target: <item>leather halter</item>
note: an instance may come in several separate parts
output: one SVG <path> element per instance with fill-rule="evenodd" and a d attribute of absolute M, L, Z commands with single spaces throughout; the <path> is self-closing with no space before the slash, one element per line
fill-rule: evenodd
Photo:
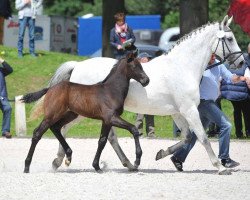
<path fill-rule="evenodd" d="M 223 63 L 231 56 L 235 54 L 240 54 L 233 60 L 232 64 L 236 63 L 234 62 L 244 53 L 241 51 L 231 52 L 231 50 L 230 50 L 228 45 L 226 41 L 226 37 L 225 36 L 221 38 L 219 38 L 215 51 L 213 52 L 215 55 L 218 48 L 218 46 L 220 42 L 222 43 L 223 53 L 223 59 L 217 63 L 210 65 L 206 68 L 207 69 L 205 70 L 210 69 Z M 225 52 L 225 47 L 226 47 L 229 53 L 227 56 Z M 231 30 L 226 30 L 228 31 L 223 31 L 226 32 L 231 32 Z M 221 31 L 221 26 L 220 29 Z"/>

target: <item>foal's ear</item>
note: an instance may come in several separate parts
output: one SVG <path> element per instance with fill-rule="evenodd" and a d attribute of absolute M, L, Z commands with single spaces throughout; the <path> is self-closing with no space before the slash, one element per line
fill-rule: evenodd
<path fill-rule="evenodd" d="M 126 55 L 127 63 L 128 63 L 132 62 L 135 58 L 135 57 L 134 53 L 130 52 Z"/>

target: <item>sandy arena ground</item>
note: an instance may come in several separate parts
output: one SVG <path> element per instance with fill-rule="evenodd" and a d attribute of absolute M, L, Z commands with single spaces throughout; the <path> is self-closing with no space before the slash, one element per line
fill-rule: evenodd
<path fill-rule="evenodd" d="M 138 172 L 130 172 L 122 166 L 118 158 L 108 143 L 103 152 L 101 159 L 104 170 L 103 174 L 96 173 L 92 167 L 92 161 L 94 157 L 97 146 L 97 139 L 69 139 L 67 140 L 73 151 L 73 159 L 71 164 L 68 168 L 63 164 L 56 173 L 51 170 L 51 163 L 56 154 L 58 145 L 56 139 L 42 139 L 37 146 L 30 169 L 30 174 L 23 174 L 24 162 L 32 139 L 10 139 L 0 138 L 0 199 L 3 200 L 36 200 L 34 199 L 45 200 L 49 199 L 56 200 L 71 200 L 89 199 L 94 200 L 105 199 L 134 199 L 142 200 L 147 199 L 179 199 L 177 200 L 200 199 L 242 199 L 240 200 L 250 199 L 250 142 L 238 141 L 231 141 L 231 157 L 242 164 L 234 170 L 230 176 L 223 176 L 217 175 L 217 171 L 211 164 L 207 154 L 202 146 L 198 142 L 190 154 L 184 165 L 185 172 L 176 172 L 176 170 L 168 157 L 159 161 L 155 161 L 155 155 L 161 148 L 165 149 L 169 146 L 177 142 L 173 140 L 157 139 L 141 139 L 141 144 L 143 151 L 142 161 Z M 130 160 L 134 162 L 135 156 L 134 141 L 130 138 L 119 138 L 120 144 Z M 218 152 L 218 141 L 212 141 L 212 146 L 217 155 Z"/>

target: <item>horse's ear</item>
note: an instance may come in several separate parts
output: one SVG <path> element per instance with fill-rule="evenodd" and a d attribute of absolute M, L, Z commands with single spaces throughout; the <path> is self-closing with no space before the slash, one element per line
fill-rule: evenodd
<path fill-rule="evenodd" d="M 227 26 L 229 27 L 233 19 L 233 16 L 232 16 L 228 19 Z"/>
<path fill-rule="evenodd" d="M 222 21 L 221 23 L 222 27 L 223 27 L 227 26 L 228 22 L 228 15 L 226 15 Z"/>
<path fill-rule="evenodd" d="M 127 62 L 128 63 L 129 63 L 133 61 L 135 57 L 134 53 L 133 52 L 129 52 L 129 54 L 128 52 L 126 56 Z"/>

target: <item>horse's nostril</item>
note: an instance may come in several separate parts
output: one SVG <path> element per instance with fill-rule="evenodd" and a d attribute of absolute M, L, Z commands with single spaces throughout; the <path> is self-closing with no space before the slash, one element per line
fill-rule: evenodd
<path fill-rule="evenodd" d="M 242 61 L 238 64 L 242 65 L 244 62 Z"/>

